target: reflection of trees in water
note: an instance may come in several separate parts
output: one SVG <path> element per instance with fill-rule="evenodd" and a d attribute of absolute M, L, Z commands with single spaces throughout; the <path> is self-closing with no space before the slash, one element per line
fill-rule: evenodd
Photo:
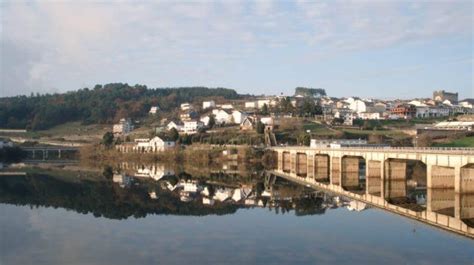
<path fill-rule="evenodd" d="M 160 191 L 159 187 L 155 187 L 159 194 L 160 200 L 152 200 L 149 196 L 147 186 L 134 185 L 127 189 L 123 189 L 111 182 L 82 181 L 78 182 L 69 182 L 42 175 L 35 175 L 31 176 L 12 176 L 0 178 L 0 202 L 17 205 L 41 206 L 70 209 L 84 214 L 91 213 L 95 216 L 116 219 L 123 219 L 133 216 L 137 218 L 144 217 L 148 214 L 202 215 L 215 214 L 219 215 L 233 213 L 237 210 L 237 206 L 223 204 L 210 207 L 205 206 L 197 202 L 184 203 L 170 193 Z"/>
<path fill-rule="evenodd" d="M 203 196 L 199 194 L 192 196 L 192 200 L 185 202 L 180 200 L 179 191 L 170 191 L 163 187 L 162 183 L 166 181 L 176 184 L 181 181 L 190 181 L 194 180 L 189 174 L 181 173 L 173 176 L 167 176 L 159 181 L 135 179 L 128 188 L 121 188 L 118 184 L 111 181 L 75 180 L 67 180 L 42 174 L 36 174 L 25 176 L 12 176 L 0 178 L 0 202 L 9 204 L 63 208 L 85 214 L 91 213 L 97 217 L 104 217 L 114 219 L 124 219 L 132 216 L 136 218 L 144 217 L 148 214 L 198 215 L 207 215 L 212 214 L 219 215 L 235 213 L 238 208 L 266 207 L 278 213 L 287 213 L 294 210 L 296 216 L 319 214 L 323 214 L 326 208 L 335 207 L 330 203 L 322 203 L 332 198 L 326 196 L 322 197 L 306 187 L 279 179 L 270 187 L 266 187 L 261 179 L 254 179 L 253 183 L 239 181 L 238 176 L 215 175 L 207 179 L 200 177 L 197 183 L 207 188 L 211 197 L 217 189 L 227 185 L 252 187 L 251 199 L 262 203 L 249 205 L 244 200 L 237 202 L 229 200 L 205 206 L 202 201 Z M 262 193 L 267 190 L 271 190 L 271 197 L 261 197 Z M 104 170 L 103 174 L 110 175 L 109 170 Z M 154 199 L 149 195 L 153 192 Z"/>

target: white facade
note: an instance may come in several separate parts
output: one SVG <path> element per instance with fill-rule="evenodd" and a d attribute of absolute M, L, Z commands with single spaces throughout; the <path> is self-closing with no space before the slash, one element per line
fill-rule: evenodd
<path fill-rule="evenodd" d="M 133 126 L 130 119 L 121 119 L 119 123 L 113 125 L 113 133 L 116 134 L 127 134 L 131 132 L 133 130 Z"/>
<path fill-rule="evenodd" d="M 255 101 L 251 101 L 249 102 L 245 102 L 245 108 L 248 109 L 253 109 L 257 108 L 257 102 Z"/>
<path fill-rule="evenodd" d="M 381 119 L 381 116 L 379 112 L 361 112 L 363 113 L 359 113 L 358 116 L 360 119 L 371 120 L 377 120 Z"/>
<path fill-rule="evenodd" d="M 163 151 L 174 147 L 175 146 L 175 142 L 171 141 L 165 141 L 160 138 L 160 137 L 157 136 L 151 139 L 146 138 L 136 139 L 135 140 L 135 145 L 133 149 L 136 151 L 143 152 L 154 152 Z"/>
<path fill-rule="evenodd" d="M 209 115 L 205 115 L 204 117 L 203 115 L 200 119 L 200 121 L 204 124 L 202 125 L 207 126 L 209 125 L 210 117 Z"/>
<path fill-rule="evenodd" d="M 232 112 L 233 122 L 233 123 L 240 124 L 243 122 L 248 115 L 246 113 L 239 111 L 235 110 Z"/>
<path fill-rule="evenodd" d="M 232 115 L 232 114 L 227 111 L 220 109 L 216 109 L 212 111 L 215 117 L 215 120 L 216 124 L 228 124 L 232 123 L 233 116 Z"/>
<path fill-rule="evenodd" d="M 358 99 L 353 101 L 349 104 L 349 108 L 355 112 L 359 113 L 364 112 L 366 112 L 367 106 L 366 108 L 366 103 L 363 101 Z"/>
<path fill-rule="evenodd" d="M 416 117 L 419 118 L 439 117 L 445 117 L 450 115 L 450 108 L 440 107 L 416 107 Z"/>
<path fill-rule="evenodd" d="M 188 103 L 184 103 L 180 105 L 181 110 L 185 111 L 187 110 L 191 110 L 193 108 L 192 105 L 191 105 Z"/>
<path fill-rule="evenodd" d="M 172 122 L 169 122 L 167 126 L 166 125 L 167 130 L 170 130 L 174 128 L 175 129 L 178 131 L 182 131 L 183 129 L 183 125 L 180 123 L 174 121 L 170 121 Z"/>
<path fill-rule="evenodd" d="M 203 122 L 199 121 L 187 121 L 183 123 L 185 124 L 184 125 L 183 130 L 184 132 L 189 134 L 198 132 L 199 130 L 200 129 L 204 127 L 204 126 Z"/>
<path fill-rule="evenodd" d="M 232 104 L 224 104 L 220 106 L 222 107 L 220 108 L 230 110 L 234 108 Z"/>
<path fill-rule="evenodd" d="M 157 106 L 152 106 L 150 109 L 149 113 L 151 114 L 155 114 L 159 111 L 159 107 Z"/>
<path fill-rule="evenodd" d="M 203 101 L 202 106 L 203 109 L 214 108 L 216 106 L 215 101 L 211 100 L 212 101 Z"/>

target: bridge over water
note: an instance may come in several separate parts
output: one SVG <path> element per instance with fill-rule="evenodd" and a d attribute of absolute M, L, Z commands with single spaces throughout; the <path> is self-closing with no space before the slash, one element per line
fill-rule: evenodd
<path fill-rule="evenodd" d="M 420 220 L 439 227 L 457 232 L 470 237 L 474 237 L 474 149 L 446 148 L 330 148 L 288 147 L 270 147 L 275 153 L 278 159 L 278 164 L 272 173 L 303 184 L 336 192 L 394 212 Z"/>
<path fill-rule="evenodd" d="M 50 157 L 50 153 L 52 153 L 56 154 L 56 159 L 62 160 L 62 154 L 66 152 L 74 153 L 79 151 L 79 147 L 63 146 L 31 146 L 29 147 L 21 147 L 21 149 L 25 152 L 27 152 L 29 156 L 29 160 L 36 161 L 46 160 Z"/>

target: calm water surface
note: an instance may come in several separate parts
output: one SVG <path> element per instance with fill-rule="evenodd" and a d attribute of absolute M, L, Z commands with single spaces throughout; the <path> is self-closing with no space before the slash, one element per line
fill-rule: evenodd
<path fill-rule="evenodd" d="M 154 179 L 132 178 L 124 174 L 116 174 L 98 181 L 81 177 L 81 181 L 73 178 L 76 173 L 56 171 L 52 173 L 42 171 L 41 173 L 30 172 L 25 176 L 0 176 L 0 264 L 317 264 L 474 264 L 474 240 L 445 231 L 334 195 L 312 190 L 280 179 L 273 183 L 266 183 L 264 179 L 219 175 L 197 178 L 182 174 Z"/>

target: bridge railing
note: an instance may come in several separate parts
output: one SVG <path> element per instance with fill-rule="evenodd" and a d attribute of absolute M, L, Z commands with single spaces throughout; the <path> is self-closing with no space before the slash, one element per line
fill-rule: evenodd
<path fill-rule="evenodd" d="M 283 148 L 306 150 L 310 149 L 323 150 L 337 150 L 360 151 L 382 151 L 391 152 L 406 151 L 410 152 L 431 153 L 453 153 L 470 154 L 474 154 L 474 148 L 462 147 L 389 147 L 385 146 L 381 147 L 368 146 L 346 147 L 320 147 L 298 146 L 275 146 L 274 148 L 278 148 L 285 149 Z"/>

